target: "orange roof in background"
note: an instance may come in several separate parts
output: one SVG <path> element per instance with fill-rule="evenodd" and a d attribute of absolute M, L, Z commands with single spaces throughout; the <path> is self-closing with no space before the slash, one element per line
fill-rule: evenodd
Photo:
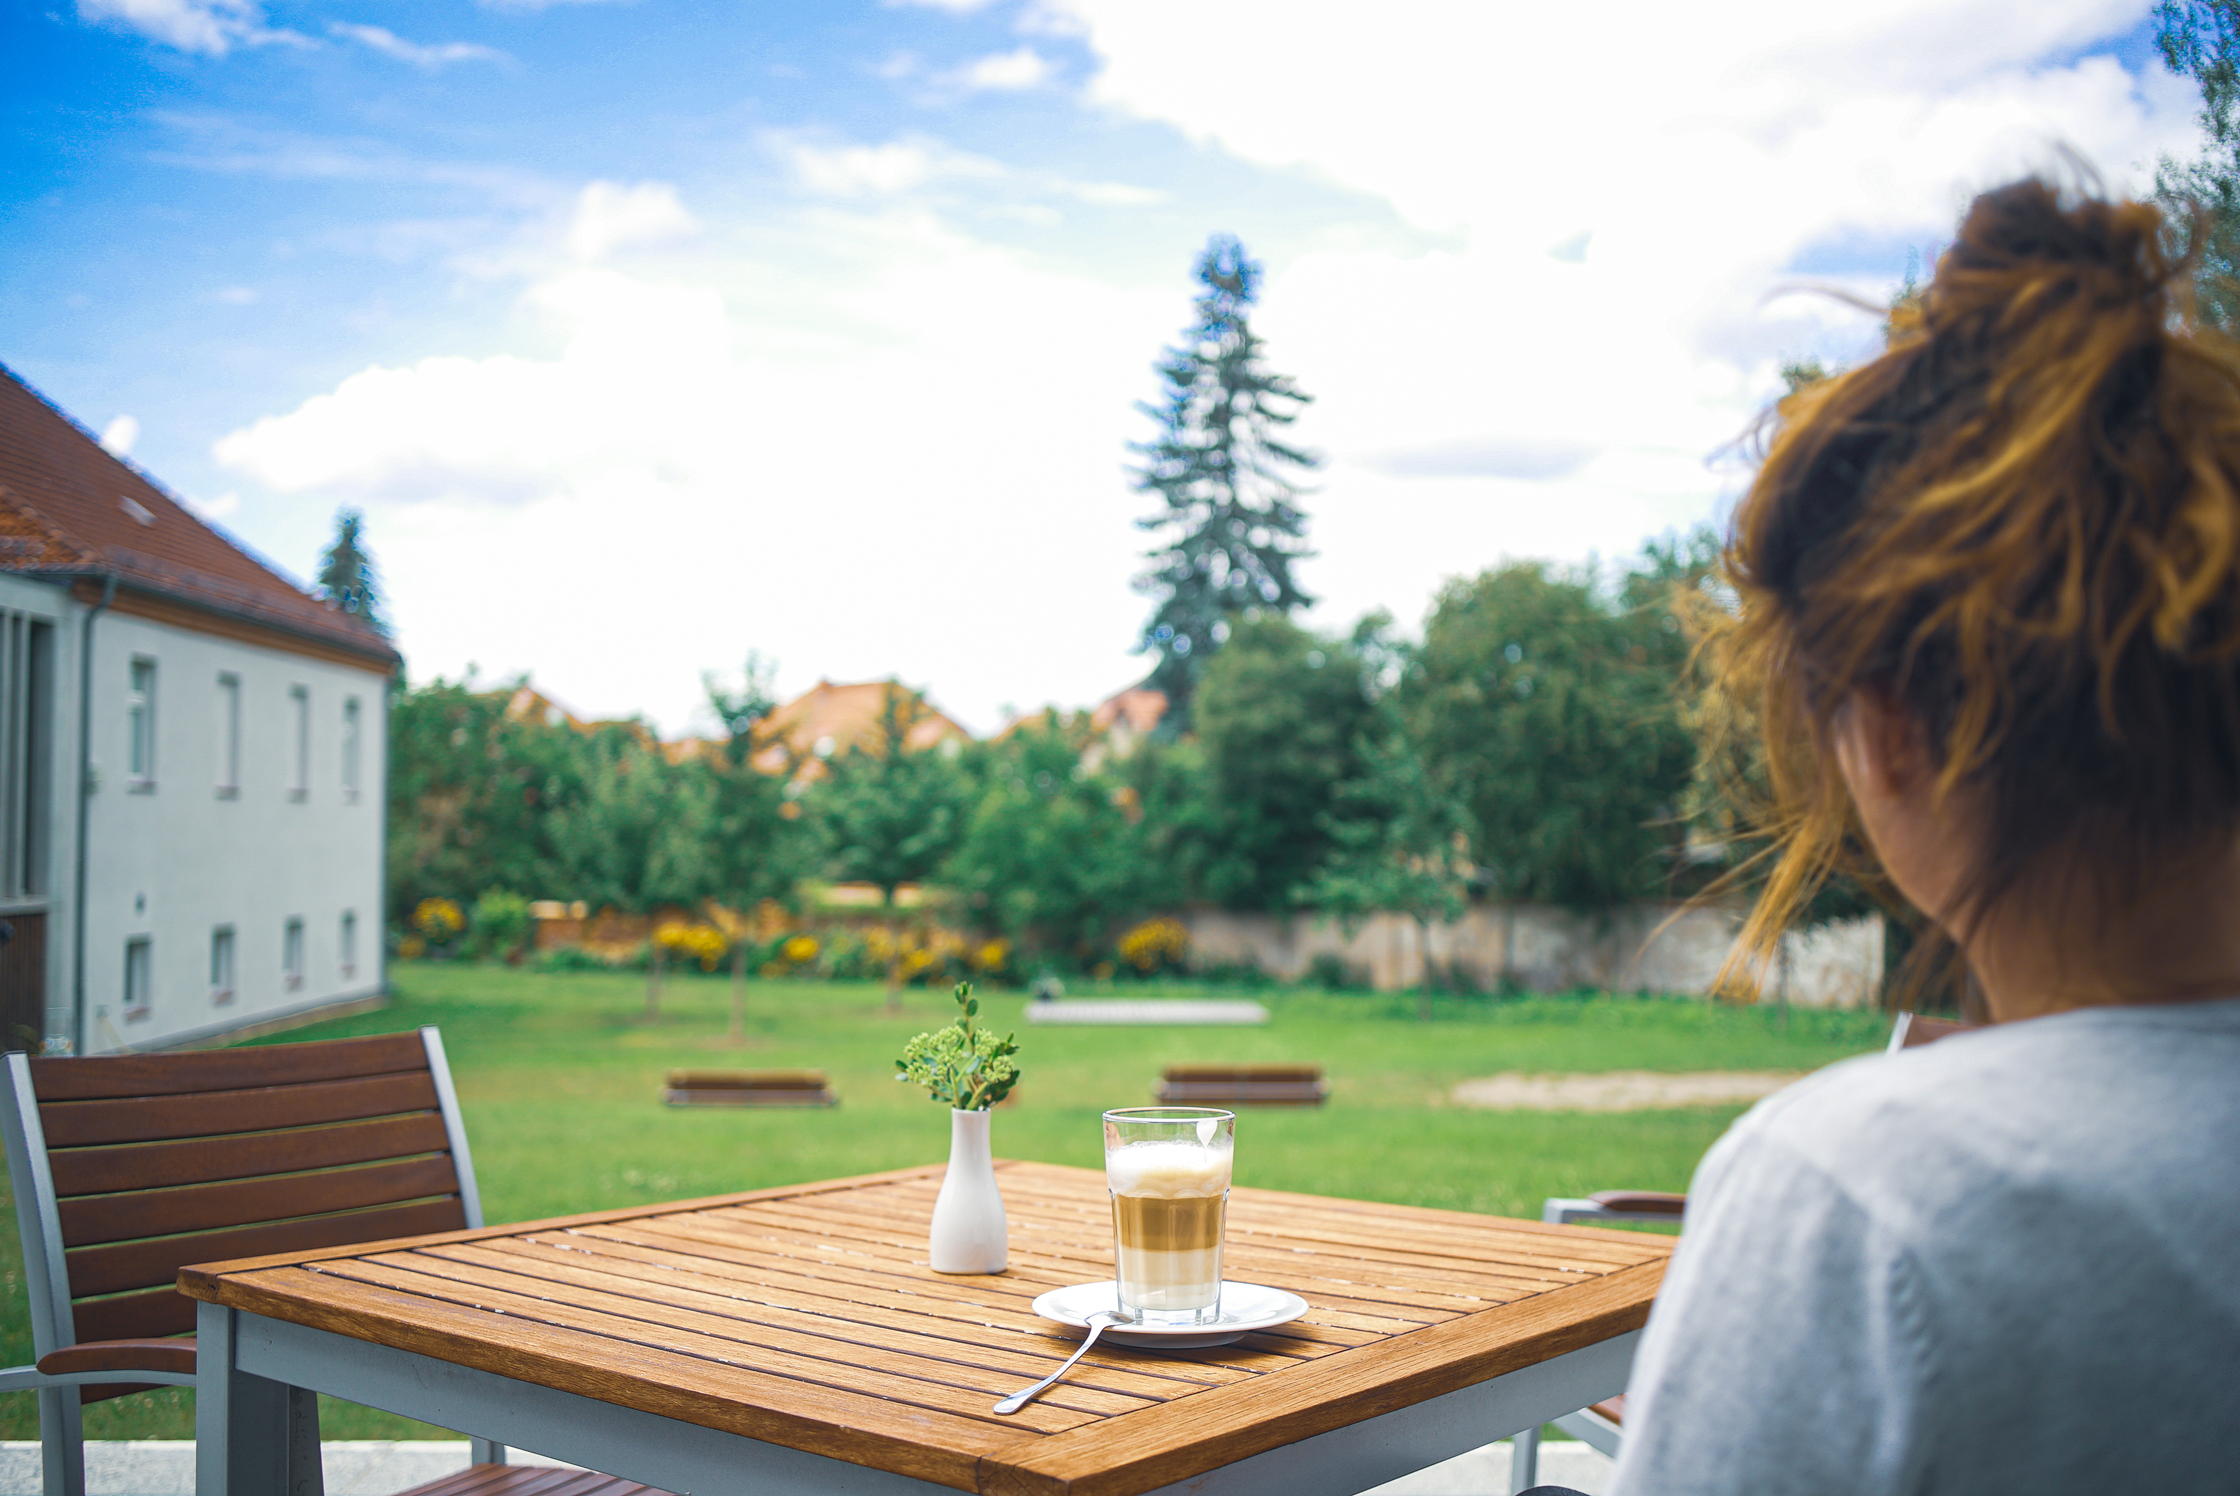
<path fill-rule="evenodd" d="M 1162 719 L 1168 706 L 1168 699 L 1164 693 L 1139 686 L 1125 689 L 1108 698 L 1091 712 L 1090 725 L 1094 731 L 1105 732 L 1119 726 L 1136 735 L 1146 734 L 1154 730 Z"/>
<path fill-rule="evenodd" d="M 121 585 L 278 629 L 393 666 L 399 657 L 387 640 L 363 621 L 309 594 L 192 513 L 136 468 L 108 453 L 93 436 L 13 373 L 0 365 L 0 570 L 55 576 L 114 577 Z"/>
<path fill-rule="evenodd" d="M 889 680 L 838 685 L 822 679 L 814 688 L 777 708 L 758 728 L 757 736 L 766 742 L 753 756 L 755 766 L 769 773 L 785 773 L 800 765 L 798 772 L 813 773 L 816 761 L 859 747 L 876 752 L 881 746 L 881 720 L 890 693 L 904 689 Z M 947 741 L 970 741 L 970 733 L 928 703 L 905 734 L 906 751 L 923 750 Z"/>

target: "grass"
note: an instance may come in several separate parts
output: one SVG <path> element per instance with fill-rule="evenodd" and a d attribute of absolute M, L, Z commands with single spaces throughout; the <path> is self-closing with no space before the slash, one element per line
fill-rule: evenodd
<path fill-rule="evenodd" d="M 1456 1081 L 1494 1073 L 1809 1069 L 1881 1045 L 1888 1021 L 1875 1013 L 1718 1007 L 1698 999 L 1604 995 L 1435 999 L 1430 1023 L 1417 1022 L 1413 998 L 1278 990 L 1249 993 L 1272 1009 L 1272 1022 L 1256 1029 L 1027 1028 L 1023 995 L 984 993 L 983 1022 L 1021 1030 L 1024 1080 L 994 1123 L 997 1155 L 1090 1167 L 1101 1164 L 1098 1113 L 1110 1106 L 1144 1104 L 1163 1065 L 1193 1061 L 1321 1063 L 1333 1087 L 1327 1109 L 1248 1111 L 1238 1122 L 1238 1183 L 1534 1218 L 1543 1198 L 1612 1187 L 1679 1190 L 1739 1106 L 1617 1113 L 1476 1112 L 1446 1099 Z M 875 984 L 751 983 L 745 1045 L 725 1044 L 729 984 L 718 978 L 671 978 L 658 1020 L 645 1019 L 643 977 L 398 963 L 391 1007 L 261 1042 L 292 1042 L 440 1025 L 459 1089 L 488 1220 L 522 1220 L 936 1162 L 945 1157 L 949 1127 L 943 1111 L 890 1077 L 903 1040 L 954 1015 L 946 993 L 911 989 L 893 1016 Z M 843 1100 L 836 1110 L 675 1110 L 657 1104 L 663 1073 L 676 1066 L 822 1068 Z M 97 1404 L 86 1411 L 89 1438 L 191 1438 L 192 1391 L 167 1389 Z M 11 1202 L 0 1230 L 1 1354 L 20 1365 L 31 1351 Z M 329 1400 L 322 1415 L 326 1438 L 443 1437 L 423 1424 Z M 34 1395 L 0 1395 L 0 1438 L 37 1438 Z M 1149 992 L 1212 996 L 1215 989 L 1178 985 Z"/>

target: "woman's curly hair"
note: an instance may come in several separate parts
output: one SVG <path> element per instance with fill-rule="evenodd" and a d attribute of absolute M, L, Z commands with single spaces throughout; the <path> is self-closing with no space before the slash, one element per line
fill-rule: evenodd
<path fill-rule="evenodd" d="M 2074 194 L 2032 177 L 1978 197 L 1922 294 L 1895 313 L 1887 352 L 1866 365 L 1796 393 L 1776 411 L 1763 467 L 1736 513 L 1724 563 L 1740 608 L 1709 644 L 1709 658 L 1728 697 L 1765 732 L 1772 866 L 1741 947 L 1761 960 L 1817 888 L 1838 871 L 1875 878 L 1834 756 L 1831 721 L 1854 692 L 1875 692 L 1918 717 L 1939 760 L 1938 795 L 1967 784 L 1985 807 L 1985 838 L 1951 923 L 1970 929 L 2041 872 L 2087 879 L 2100 909 L 2121 909 L 2158 871 L 2229 852 L 2240 829 L 2240 348 L 2194 321 L 2190 254 L 2174 250 L 2156 207 Z M 1920 947 L 1921 973 L 1940 953 Z"/>

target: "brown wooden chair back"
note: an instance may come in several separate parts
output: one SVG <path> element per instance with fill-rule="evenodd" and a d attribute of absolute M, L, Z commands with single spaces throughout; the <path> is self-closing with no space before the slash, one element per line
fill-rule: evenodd
<path fill-rule="evenodd" d="M 138 1339 L 193 1333 L 197 1306 L 173 1287 L 184 1265 L 424 1234 L 482 1224 L 472 1169 L 438 1035 L 426 1028 L 420 1032 L 335 1041 L 201 1052 L 17 1060 L 28 1068 L 52 1189 L 52 1226 L 60 1251 L 68 1309 L 57 1303 L 54 1328 L 62 1343 Z M 135 1390 L 132 1386 L 86 1386 L 86 1402 Z"/>

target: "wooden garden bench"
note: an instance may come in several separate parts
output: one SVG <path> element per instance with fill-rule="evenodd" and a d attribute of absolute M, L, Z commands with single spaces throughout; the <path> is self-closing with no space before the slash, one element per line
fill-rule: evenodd
<path fill-rule="evenodd" d="M 1153 1094 L 1160 1103 L 1176 1105 L 1218 1105 L 1319 1106 L 1325 1103 L 1329 1089 L 1319 1065 L 1233 1065 L 1225 1066 L 1168 1066 Z"/>
<path fill-rule="evenodd" d="M 825 1072 L 814 1070 L 686 1070 L 669 1071 L 662 1098 L 665 1104 L 679 1106 L 778 1107 L 835 1106 L 839 1100 L 830 1087 Z"/>

